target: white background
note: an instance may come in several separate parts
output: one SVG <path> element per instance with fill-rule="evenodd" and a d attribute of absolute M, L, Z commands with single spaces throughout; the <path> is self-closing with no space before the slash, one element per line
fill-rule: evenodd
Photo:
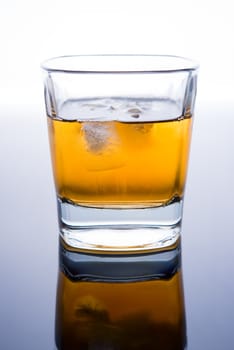
<path fill-rule="evenodd" d="M 41 61 L 54 56 L 68 54 L 109 53 L 136 53 L 171 54 L 188 56 L 199 61 L 201 66 L 200 75 L 200 97 L 207 99 L 223 100 L 231 96 L 231 86 L 234 74 L 233 64 L 234 60 L 233 37 L 234 27 L 232 1 L 192 0 L 164 1 L 146 0 L 142 1 L 134 0 L 120 0 L 116 1 L 100 0 L 76 0 L 58 1 L 50 0 L 32 1 L 2 0 L 0 15 L 1 50 L 1 103 L 36 103 L 40 98 L 40 73 L 38 68 Z"/>
<path fill-rule="evenodd" d="M 183 266 L 188 328 L 189 350 L 230 350 L 234 348 L 234 335 L 231 329 L 234 322 L 234 305 L 229 295 L 234 295 L 233 274 L 233 250 L 234 142 L 233 132 L 234 128 L 234 25 L 232 1 L 179 0 L 175 1 L 138 0 L 94 0 L 58 1 L 1 0 L 0 19 L 0 126 L 1 130 L 0 145 L 0 194 L 1 198 L 0 209 L 2 251 L 0 257 L 0 273 L 6 278 L 0 291 L 1 313 L 4 317 L 0 329 L 0 341 L 4 350 L 16 348 L 27 350 L 32 340 L 34 349 L 48 349 L 48 342 L 53 340 L 53 312 L 57 265 L 57 229 L 55 199 L 49 157 L 41 72 L 39 66 L 42 60 L 58 55 L 73 54 L 118 53 L 170 54 L 190 57 L 200 62 L 197 101 L 184 212 L 183 237 Z M 30 282 L 38 287 L 32 296 Z M 28 320 L 24 327 L 21 318 L 23 313 Z M 51 318 L 48 319 L 48 308 L 51 308 Z M 34 263 L 34 275 L 29 265 Z M 28 300 L 31 306 L 29 311 L 26 306 Z"/>

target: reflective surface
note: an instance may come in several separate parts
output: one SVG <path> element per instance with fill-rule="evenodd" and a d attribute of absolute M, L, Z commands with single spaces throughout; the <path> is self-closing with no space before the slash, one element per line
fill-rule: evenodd
<path fill-rule="evenodd" d="M 179 248 L 167 252 L 139 255 L 93 255 L 74 252 L 70 252 L 61 245 L 60 250 L 60 269 L 58 281 L 56 316 L 56 345 L 59 350 L 86 349 L 112 349 L 125 350 L 136 349 L 181 350 L 185 349 L 186 337 L 183 290 Z"/>
<path fill-rule="evenodd" d="M 46 122 L 42 116 L 44 112 L 42 100 L 39 107 L 6 106 L 1 113 L 1 126 L 3 130 L 0 140 L 1 176 L 1 213 L 1 238 L 0 271 L 1 282 L 0 295 L 0 348 L 6 350 L 54 350 L 55 305 L 58 267 L 58 245 L 55 196 L 52 179 L 49 170 L 50 166 Z M 233 272 L 234 240 L 233 226 L 234 162 L 233 152 L 234 146 L 233 132 L 234 128 L 233 109 L 233 102 L 220 104 L 203 104 L 199 101 L 195 116 L 185 203 L 182 236 L 182 259 L 188 345 L 188 350 L 234 350 L 234 304 L 233 300 L 234 290 Z"/>

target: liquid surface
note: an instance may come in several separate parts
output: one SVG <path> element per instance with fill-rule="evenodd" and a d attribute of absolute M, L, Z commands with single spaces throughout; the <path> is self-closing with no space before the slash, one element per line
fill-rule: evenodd
<path fill-rule="evenodd" d="M 81 205 L 110 207 L 121 206 L 155 206 L 164 205 L 178 198 L 182 198 L 183 194 L 186 172 L 191 129 L 191 117 L 181 117 L 175 120 L 152 121 L 153 117 L 151 116 L 151 121 L 144 121 L 140 109 L 133 107 L 129 109 L 131 113 L 131 123 L 120 120 L 111 121 L 102 116 L 100 111 L 98 120 L 77 118 L 78 120 L 67 120 L 48 117 L 48 122 L 55 181 L 58 195 L 62 199 Z"/>
<path fill-rule="evenodd" d="M 58 287 L 56 321 L 56 342 L 59 350 L 91 349 L 142 350 L 183 350 L 185 345 L 185 329 L 183 293 L 181 273 L 177 272 L 170 280 L 154 280 L 142 282 L 109 283 L 101 282 L 72 282 L 60 271 Z"/>

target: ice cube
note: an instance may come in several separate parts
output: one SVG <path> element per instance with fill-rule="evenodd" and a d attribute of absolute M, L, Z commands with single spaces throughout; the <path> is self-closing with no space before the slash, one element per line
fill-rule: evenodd
<path fill-rule="evenodd" d="M 90 121 L 88 122 L 84 122 L 83 125 L 82 129 L 84 133 L 85 137 L 86 145 L 87 143 L 88 150 L 94 153 L 98 153 L 102 151 L 108 144 L 110 139 L 113 134 L 114 130 L 112 123 L 94 121 Z"/>
<path fill-rule="evenodd" d="M 130 108 L 129 110 L 128 108 L 128 113 L 132 113 L 131 114 L 133 113 L 136 114 L 137 113 L 141 113 L 142 112 L 140 108 Z"/>
<path fill-rule="evenodd" d="M 115 126 L 115 122 L 108 122 L 91 121 L 85 122 L 83 124 L 84 139 L 86 144 L 86 154 L 84 158 L 85 164 L 86 169 L 90 171 L 107 171 L 119 168 L 125 166 L 125 158 L 122 151 L 121 146 L 121 141 Z"/>
<path fill-rule="evenodd" d="M 134 129 L 139 132 L 145 134 L 150 132 L 153 126 L 153 123 L 138 123 L 134 124 Z"/>
<path fill-rule="evenodd" d="M 82 107 L 87 109 L 91 111 L 95 111 L 96 109 L 100 109 L 100 108 L 104 109 L 106 107 L 105 104 L 99 103 L 84 103 L 82 106 Z"/>
<path fill-rule="evenodd" d="M 136 118 L 136 119 L 140 117 L 140 115 L 142 112 L 143 111 L 139 108 L 136 107 L 128 109 L 128 113 L 132 114 L 131 115 L 131 117 Z"/>

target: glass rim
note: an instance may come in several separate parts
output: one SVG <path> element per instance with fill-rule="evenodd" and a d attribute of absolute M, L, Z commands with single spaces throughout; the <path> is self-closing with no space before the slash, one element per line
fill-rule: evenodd
<path fill-rule="evenodd" d="M 46 60 L 41 63 L 41 68 L 49 73 L 64 73 L 87 74 L 137 74 L 141 73 L 145 74 L 150 73 L 171 73 L 195 71 L 199 68 L 198 62 L 192 59 L 181 56 L 171 55 L 140 54 L 91 54 L 89 55 L 67 55 L 54 57 Z"/>

